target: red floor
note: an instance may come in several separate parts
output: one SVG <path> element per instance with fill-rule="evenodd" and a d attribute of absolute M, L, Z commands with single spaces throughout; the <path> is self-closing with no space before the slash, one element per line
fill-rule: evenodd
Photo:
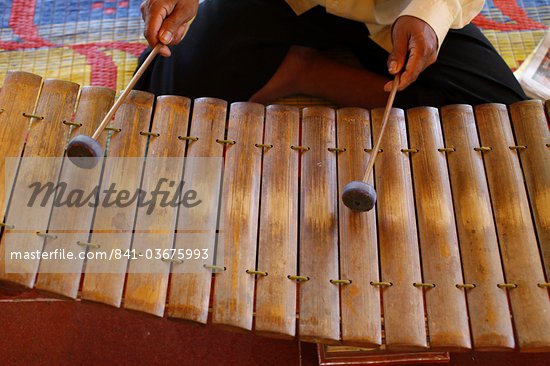
<path fill-rule="evenodd" d="M 257 336 L 253 334 L 228 332 L 211 326 L 201 326 L 151 317 L 127 311 L 94 304 L 69 301 L 40 301 L 27 294 L 13 297 L 0 295 L 0 365 L 21 365 L 34 364 L 57 365 L 91 365 L 112 364 L 123 365 L 160 364 L 183 365 L 300 365 L 317 365 L 316 345 L 294 341 L 276 340 Z M 452 354 L 451 365 L 526 366 L 550 366 L 550 357 L 543 354 L 491 353 Z"/>

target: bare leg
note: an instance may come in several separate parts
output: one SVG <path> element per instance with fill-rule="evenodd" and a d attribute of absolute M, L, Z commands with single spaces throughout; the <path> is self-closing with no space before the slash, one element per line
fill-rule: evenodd
<path fill-rule="evenodd" d="M 257 92 L 249 100 L 266 104 L 278 98 L 295 94 L 305 94 L 323 98 L 331 101 L 341 106 L 352 106 L 369 108 L 381 107 L 385 104 L 388 94 L 383 91 L 383 86 L 390 80 L 384 76 L 371 72 L 365 69 L 345 65 L 325 57 L 318 51 L 312 48 L 296 46 L 291 46 L 285 58 L 271 79 Z"/>

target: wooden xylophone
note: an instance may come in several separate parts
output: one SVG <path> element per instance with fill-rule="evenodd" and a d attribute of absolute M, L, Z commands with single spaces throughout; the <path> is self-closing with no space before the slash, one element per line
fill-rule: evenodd
<path fill-rule="evenodd" d="M 550 135 L 542 101 L 525 101 L 509 106 L 490 104 L 477 106 L 453 105 L 438 109 L 423 107 L 407 110 L 393 109 L 372 179 L 379 196 L 375 211 L 355 214 L 338 200 L 345 183 L 362 178 L 371 149 L 371 140 L 378 135 L 383 109 L 304 107 L 231 103 L 209 97 L 193 101 L 181 96 L 161 96 L 156 99 L 149 93 L 133 91 L 113 120 L 107 156 L 162 157 L 223 157 L 223 171 L 213 172 L 211 179 L 223 178 L 219 206 L 212 210 L 166 210 L 145 220 L 136 206 L 121 208 L 116 215 L 89 207 L 74 211 L 54 207 L 32 223 L 37 234 L 24 245 L 37 250 L 54 250 L 63 244 L 48 229 L 77 222 L 89 226 L 89 230 L 64 234 L 64 245 L 92 244 L 98 228 L 122 219 L 135 224 L 135 232 L 122 232 L 113 246 L 125 249 L 137 246 L 136 232 L 162 228 L 172 234 L 151 241 L 156 248 L 186 248 L 180 225 L 191 222 L 203 227 L 193 244 L 213 249 L 217 235 L 223 239 L 224 263 L 212 261 L 194 274 L 177 271 L 180 261 L 162 261 L 162 270 L 155 273 L 91 273 L 96 261 L 71 262 L 71 273 L 50 273 L 46 264 L 37 262 L 29 273 L 5 273 L 5 238 L 18 228 L 4 209 L 12 189 L 1 178 L 0 197 L 3 232 L 0 247 L 0 279 L 6 287 L 20 286 L 70 298 L 79 298 L 162 316 L 243 329 L 280 337 L 298 337 L 308 341 L 410 350 L 434 349 L 550 351 L 550 310 L 549 283 L 550 265 Z M 67 81 L 46 79 L 24 72 L 9 72 L 0 91 L 0 157 L 63 157 L 67 138 L 77 133 L 92 134 L 114 100 L 114 91 L 99 87 L 82 87 Z M 124 179 L 148 185 L 148 165 L 141 169 L 126 169 Z M 61 172 L 50 172 L 81 182 L 87 173 L 63 165 Z M 101 264 L 133 268 L 142 262 L 121 260 Z M 82 245 L 83 252 L 96 250 L 92 245 Z M 109 133 L 104 132 L 101 141 L 104 147 Z"/>

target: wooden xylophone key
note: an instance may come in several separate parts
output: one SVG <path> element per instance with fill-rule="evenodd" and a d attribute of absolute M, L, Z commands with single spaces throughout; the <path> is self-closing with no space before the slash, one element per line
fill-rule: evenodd
<path fill-rule="evenodd" d="M 379 281 L 378 252 L 376 226 L 376 210 L 361 214 L 340 206 L 339 213 L 340 253 L 340 271 L 342 279 L 349 279 L 352 283 L 341 287 L 341 304 L 342 338 L 344 342 L 365 346 L 377 346 L 382 343 L 381 326 L 380 291 L 369 283 Z M 371 148 L 370 116 L 367 110 L 356 108 L 342 108 L 337 111 L 337 145 L 340 150 L 334 150 L 337 155 L 339 196 L 341 196 L 346 183 L 352 181 L 359 181 L 363 178 L 368 159 L 368 154 L 365 150 Z M 373 186 L 373 174 L 367 183 Z"/>
<path fill-rule="evenodd" d="M 278 336 L 294 336 L 296 329 L 296 283 L 287 277 L 297 273 L 298 229 L 296 224 L 298 219 L 298 154 L 289 147 L 299 145 L 299 125 L 300 113 L 297 107 L 274 105 L 266 108 L 265 135 L 265 144 L 257 146 L 263 150 L 263 164 L 258 253 L 258 270 L 268 273 L 268 276 L 258 276 L 256 286 L 256 308 L 255 331 Z"/>
<path fill-rule="evenodd" d="M 478 129 L 482 146 L 478 149 L 483 156 L 486 169 L 495 221 L 500 244 L 502 260 L 507 283 L 499 286 L 508 288 L 519 347 L 521 351 L 550 351 L 550 303 L 547 289 L 537 286 L 545 281 L 543 270 L 520 166 L 516 151 L 508 147 L 515 145 L 506 106 L 499 104 L 487 104 L 475 107 Z"/>
<path fill-rule="evenodd" d="M 91 136 L 81 134 L 72 139 L 68 144 L 66 153 L 71 162 L 83 168 L 90 168 L 95 166 L 102 156 L 102 149 L 97 140 L 110 123 L 112 119 L 120 107 L 124 102 L 138 81 L 152 63 L 164 45 L 159 40 L 158 42 L 151 50 L 145 59 L 141 63 L 133 75 L 128 84 L 122 91 L 120 96 L 115 102 L 98 127 Z M 181 42 L 186 35 L 195 17 L 193 17 L 187 22 L 179 41 Z M 87 159 L 80 159 L 84 157 Z"/>
<path fill-rule="evenodd" d="M 474 349 L 483 351 L 513 349 L 515 344 L 512 325 L 506 292 L 496 286 L 496 284 L 505 282 L 500 261 L 498 243 L 482 156 L 473 149 L 480 146 L 477 134 L 473 111 L 469 105 L 444 106 L 441 111 L 442 126 L 444 131 L 445 145 L 440 147 L 440 152 L 447 155 L 448 164 L 455 211 L 455 217 L 460 245 L 465 284 L 457 284 L 466 291 Z"/>
<path fill-rule="evenodd" d="M 510 109 L 517 145 L 508 147 L 517 150 L 521 161 L 537 231 L 539 244 L 546 273 L 546 279 L 550 283 L 550 163 L 550 144 L 550 134 L 543 103 L 539 99 L 511 104 Z"/>
<path fill-rule="evenodd" d="M 411 155 L 417 211 L 417 223 L 421 248 L 422 268 L 424 282 L 435 287 L 426 289 L 425 294 L 430 342 L 430 348 L 458 351 L 472 348 L 471 344 L 465 295 L 456 285 L 462 284 L 463 280 L 451 191 L 445 155 L 436 150 L 444 145 L 437 108 L 421 107 L 407 110 L 409 136 L 411 148 L 409 154 Z"/>
<path fill-rule="evenodd" d="M 32 113 L 34 109 L 42 81 L 41 77 L 30 73 L 22 72 L 9 72 L 6 76 L 2 87 L 0 91 L 0 139 L 2 142 L 0 148 L 0 223 L 4 218 L 5 210 L 7 202 L 7 194 L 10 184 L 6 187 L 6 182 L 13 182 L 14 176 L 6 177 L 7 168 L 6 163 L 6 158 L 15 158 L 10 164 L 15 165 L 22 152 L 29 126 L 29 118 L 24 117 L 23 113 Z M 13 176 L 15 173 L 15 169 L 9 169 Z"/>
<path fill-rule="evenodd" d="M 35 112 L 31 115 L 24 112 L 26 116 L 32 120 L 23 157 L 15 184 L 6 221 L 15 226 L 15 230 L 7 230 L 2 237 L 0 245 L 0 280 L 6 280 L 14 284 L 32 288 L 34 284 L 40 260 L 39 255 L 20 260 L 14 259 L 5 262 L 6 268 L 2 262 L 5 252 L 34 253 L 42 251 L 45 236 L 53 203 L 52 199 L 47 200 L 44 204 L 30 201 L 28 195 L 28 187 L 36 183 L 42 185 L 57 184 L 61 167 L 64 145 L 69 129 L 61 121 L 71 120 L 79 88 L 77 84 L 58 80 L 48 79 L 44 82 Z"/>
<path fill-rule="evenodd" d="M 171 263 L 176 266 L 182 261 L 180 253 L 172 251 L 178 206 L 168 203 L 173 199 L 180 201 L 183 197 L 178 197 L 178 189 L 182 180 L 185 143 L 177 138 L 187 133 L 190 105 L 190 99 L 179 96 L 162 96 L 157 98 L 144 170 L 141 189 L 150 194 L 161 188 L 168 196 L 159 196 L 153 207 L 146 205 L 138 208 L 134 235 L 132 239 L 132 249 L 138 256 L 129 263 L 124 299 L 124 308 L 141 311 L 162 317 L 164 314 Z"/>
<path fill-rule="evenodd" d="M 300 274 L 310 279 L 300 286 L 299 319 L 299 333 L 302 340 L 328 343 L 340 341 L 339 302 L 339 285 L 330 282 L 339 279 L 338 260 L 338 195 L 336 161 L 336 155 L 327 149 L 336 147 L 335 124 L 335 111 L 327 107 L 310 107 L 303 110 L 302 123 L 302 143 L 301 166 L 300 209 Z"/>
<path fill-rule="evenodd" d="M 259 210 L 261 162 L 262 151 L 254 145 L 262 142 L 265 109 L 263 105 L 252 103 L 232 103 L 230 111 L 227 139 L 218 141 L 229 145 L 226 151 L 223 183 L 222 206 L 220 220 L 220 240 L 218 244 L 218 254 L 221 245 L 223 252 L 223 264 L 227 270 L 216 274 L 212 323 L 250 330 L 252 326 L 255 275 L 246 272 L 256 268 L 256 260 Z"/>
<path fill-rule="evenodd" d="M 400 82 L 400 74 L 396 74 L 392 83 L 393 84 L 385 107 L 378 138 L 375 140 L 373 149 L 370 154 L 368 163 L 363 177 L 361 181 L 353 181 L 349 183 L 344 187 L 342 195 L 342 202 L 349 208 L 355 211 L 365 212 L 371 210 L 376 205 L 376 192 L 373 186 L 367 183 L 372 173 L 377 155 L 379 151 L 386 127 L 388 123 L 391 111 Z"/>
<path fill-rule="evenodd" d="M 86 247 L 78 244 L 87 242 L 95 209 L 84 202 L 80 205 L 70 205 L 69 195 L 77 190 L 82 190 L 87 196 L 99 183 L 102 166 L 97 166 L 93 169 L 82 169 L 65 161 L 61 173 L 60 182 L 65 185 L 64 192 L 66 204 L 53 208 L 49 226 L 50 232 L 54 231 L 57 238 L 45 238 L 44 251 L 51 252 L 64 249 L 76 254 L 75 259 L 50 259 L 41 261 L 38 278 L 35 287 L 43 291 L 72 298 L 76 298 L 78 291 L 84 259 L 77 256 L 86 253 Z M 76 124 L 71 132 L 71 137 L 79 133 L 86 134 L 91 134 L 101 121 L 114 101 L 114 90 L 101 87 L 82 87 L 74 120 L 74 121 L 64 121 Z M 106 137 L 106 133 L 100 140 L 101 146 L 105 146 Z"/>
<path fill-rule="evenodd" d="M 201 204 L 191 208 L 179 209 L 174 249 L 184 251 L 194 249 L 206 250 L 208 254 L 208 265 L 214 265 L 214 259 L 217 223 L 224 147 L 215 140 L 224 136 L 227 111 L 227 102 L 219 99 L 209 98 L 201 98 L 194 101 L 193 112 L 189 134 L 178 137 L 188 143 L 186 155 L 188 159 L 184 171 L 184 181 L 192 180 L 193 184 L 191 188 L 198 190 Z M 169 291 L 168 316 L 203 323 L 207 323 L 212 276 L 212 270 L 202 265 L 196 260 L 190 260 L 172 267 L 172 272 Z M 209 159 L 204 166 L 199 163 L 187 164 L 189 159 Z M 212 160 L 219 163 L 219 169 L 210 169 Z"/>
<path fill-rule="evenodd" d="M 400 150 L 408 148 L 404 111 L 393 108 L 381 152 L 378 156 L 375 166 L 375 180 L 378 197 L 377 211 L 380 260 L 385 339 L 388 349 L 423 349 L 427 347 L 427 342 L 422 289 L 415 287 L 412 283 L 422 283 L 413 191 L 409 156 Z M 379 136 L 383 114 L 383 109 L 376 109 L 371 112 L 374 140 Z"/>
<path fill-rule="evenodd" d="M 149 130 L 154 97 L 152 94 L 133 90 L 118 111 L 113 124 L 114 132 L 109 140 L 108 155 L 105 161 L 99 197 L 99 202 L 105 202 L 112 188 L 116 190 L 116 194 L 107 201 L 112 203 L 115 199 L 120 203 L 112 205 L 104 204 L 99 204 L 95 214 L 88 252 L 91 257 L 87 259 L 81 297 L 86 300 L 99 302 L 118 307 L 121 303 L 122 295 L 128 260 L 134 256 L 130 250 L 131 239 L 137 205 L 137 201 L 133 200 L 116 198 L 121 191 L 136 192 L 142 176 L 143 157 L 145 156 L 147 137 L 139 133 Z"/>

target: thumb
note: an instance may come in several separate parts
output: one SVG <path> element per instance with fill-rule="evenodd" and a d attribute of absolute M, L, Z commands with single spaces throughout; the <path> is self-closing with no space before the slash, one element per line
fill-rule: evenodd
<path fill-rule="evenodd" d="M 389 56 L 387 64 L 388 70 L 390 74 L 394 75 L 398 73 L 402 70 L 405 65 L 408 49 L 408 38 L 405 32 L 394 32 L 393 43 L 393 50 Z"/>
<path fill-rule="evenodd" d="M 172 13 L 165 19 L 159 32 L 159 38 L 162 43 L 166 45 L 173 44 L 179 42 L 179 39 L 175 39 L 177 34 L 182 33 L 182 29 L 185 29 L 185 25 L 194 15 L 193 10 L 188 7 L 185 7 L 176 5 Z"/>

